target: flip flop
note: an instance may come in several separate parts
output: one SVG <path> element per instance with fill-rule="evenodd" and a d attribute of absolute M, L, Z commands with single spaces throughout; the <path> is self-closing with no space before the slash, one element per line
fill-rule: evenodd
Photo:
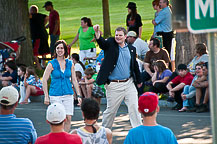
<path fill-rule="evenodd" d="M 181 112 L 186 112 L 187 109 L 185 108 L 183 108 L 177 111 Z"/>

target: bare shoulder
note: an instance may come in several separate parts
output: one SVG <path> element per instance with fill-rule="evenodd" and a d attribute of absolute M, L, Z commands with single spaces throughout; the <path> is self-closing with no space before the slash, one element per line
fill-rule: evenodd
<path fill-rule="evenodd" d="M 77 129 L 75 129 L 71 131 L 70 134 L 77 134 Z"/>
<path fill-rule="evenodd" d="M 112 136 L 112 132 L 109 128 L 105 128 L 106 133 L 108 136 Z"/>

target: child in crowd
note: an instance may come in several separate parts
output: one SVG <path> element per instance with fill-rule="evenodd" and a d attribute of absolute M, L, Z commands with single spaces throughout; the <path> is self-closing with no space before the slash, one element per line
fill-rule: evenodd
<path fill-rule="evenodd" d="M 1 75 L 0 76 L 0 89 L 3 87 L 8 86 L 13 84 L 11 83 L 16 83 L 17 81 L 17 67 L 14 61 L 9 61 L 7 62 L 6 62 L 5 66 L 6 72 Z"/>
<path fill-rule="evenodd" d="M 42 83 L 41 81 L 36 74 L 34 68 L 32 67 L 27 67 L 26 72 L 24 79 L 24 85 L 26 89 L 26 94 L 25 98 L 23 102 L 20 103 L 23 104 L 28 104 L 28 99 L 30 95 L 39 96 L 39 95 L 43 95 L 44 93 L 42 89 Z"/>
<path fill-rule="evenodd" d="M 105 96 L 104 95 L 104 93 L 101 87 L 100 87 L 93 82 L 95 82 L 95 78 L 94 80 L 93 77 L 95 73 L 93 69 L 91 68 L 87 68 L 84 73 L 85 73 L 85 76 L 83 77 L 84 79 L 80 82 L 79 83 L 81 86 L 82 93 L 83 93 L 85 98 L 89 98 L 94 97 L 99 103 L 100 104 L 101 97 Z"/>
<path fill-rule="evenodd" d="M 71 133 L 76 134 L 77 134 L 82 137 L 82 142 L 85 144 L 89 143 L 92 144 L 112 144 L 112 133 L 110 129 L 103 127 L 98 125 L 97 121 L 99 116 L 100 109 L 99 105 L 94 99 L 90 98 L 85 98 L 87 99 L 84 99 L 81 105 L 82 114 L 84 118 L 84 120 L 85 126 L 82 127 L 72 131 Z"/>

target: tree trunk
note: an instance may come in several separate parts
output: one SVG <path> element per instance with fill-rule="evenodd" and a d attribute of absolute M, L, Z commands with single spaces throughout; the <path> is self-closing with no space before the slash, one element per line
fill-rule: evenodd
<path fill-rule="evenodd" d="M 0 41 L 10 41 L 16 38 L 21 36 L 25 36 L 26 40 L 22 42 L 21 43 L 20 55 L 17 61 L 17 63 L 22 64 L 24 64 L 28 66 L 33 64 L 33 54 L 31 41 L 30 32 L 30 28 L 28 10 L 28 0 L 0 0 L 0 30 L 1 32 L 0 37 Z"/>
<path fill-rule="evenodd" d="M 103 18 L 104 32 L 104 37 L 106 37 L 106 38 L 110 36 L 111 36 L 110 24 L 109 9 L 109 4 L 108 0 L 102 0 L 103 12 Z"/>
<path fill-rule="evenodd" d="M 207 34 L 193 34 L 189 32 L 185 32 L 179 33 L 177 31 L 176 36 L 176 68 L 179 64 L 184 63 L 182 64 L 187 64 L 192 60 L 196 53 L 196 49 L 195 48 L 196 44 L 201 43 L 205 43 L 207 46 Z"/>

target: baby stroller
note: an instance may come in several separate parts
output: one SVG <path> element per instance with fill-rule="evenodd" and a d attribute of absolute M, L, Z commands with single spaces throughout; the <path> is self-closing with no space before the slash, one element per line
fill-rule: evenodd
<path fill-rule="evenodd" d="M 0 71 L 4 71 L 4 64 L 8 61 L 12 60 L 17 61 L 15 60 L 19 57 L 21 44 L 22 40 L 23 41 L 27 39 L 23 36 L 19 37 L 11 41 L 7 42 L 0 42 Z"/>

